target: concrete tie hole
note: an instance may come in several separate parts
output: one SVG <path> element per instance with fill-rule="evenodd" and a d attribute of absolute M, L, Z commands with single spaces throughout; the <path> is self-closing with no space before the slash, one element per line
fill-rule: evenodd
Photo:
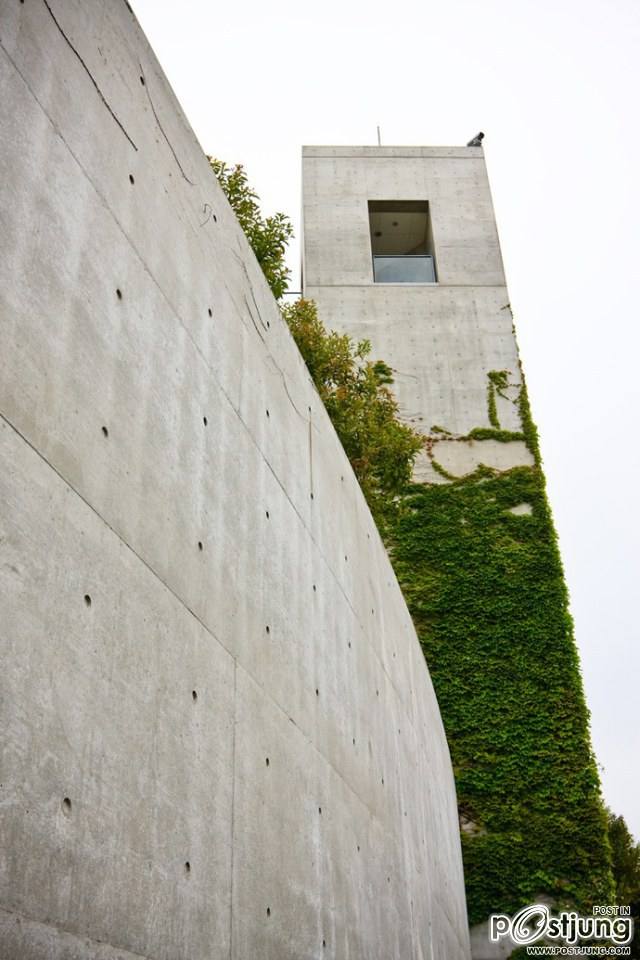
<path fill-rule="evenodd" d="M 269 519 L 270 517 L 269 511 L 267 509 L 266 514 L 266 518 Z"/>
<path fill-rule="evenodd" d="M 129 181 L 132 186 L 135 182 L 134 176 L 131 174 L 129 174 Z"/>
<path fill-rule="evenodd" d="M 65 797 L 62 802 L 62 808 L 63 814 L 67 817 L 71 817 L 72 807 L 72 803 L 69 797 Z"/>
<path fill-rule="evenodd" d="M 269 757 L 266 757 L 265 760 L 266 767 L 269 767 L 270 763 Z"/>
<path fill-rule="evenodd" d="M 139 78 L 141 85 L 145 86 L 145 81 L 144 76 L 141 75 Z"/>
<path fill-rule="evenodd" d="M 316 592 L 317 590 L 317 588 L 315 584 L 313 584 L 313 592 Z"/>
<path fill-rule="evenodd" d="M 267 915 L 267 917 L 270 917 L 271 915 L 271 911 L 270 907 L 267 907 L 266 911 Z"/>
<path fill-rule="evenodd" d="M 186 861 L 184 865 L 185 870 L 186 874 L 189 874 L 191 871 L 191 866 L 189 861 Z"/>
<path fill-rule="evenodd" d="M 266 414 L 267 418 L 270 418 L 270 414 L 269 409 L 266 409 Z"/>
<path fill-rule="evenodd" d="M 270 626 L 268 625 L 266 625 L 265 629 L 267 634 L 270 634 Z"/>
<path fill-rule="evenodd" d="M 319 697 L 319 690 L 317 687 L 315 690 L 316 697 Z"/>
<path fill-rule="evenodd" d="M 320 815 L 322 815 L 322 809 L 321 805 L 318 809 L 319 816 Z"/>
<path fill-rule="evenodd" d="M 104 437 L 107 438 L 108 438 L 109 434 L 108 428 L 107 427 L 103 425 L 101 429 L 101 431 Z"/>
<path fill-rule="evenodd" d="M 90 608 L 92 604 L 92 599 L 90 595 L 85 593 L 84 597 L 84 601 L 87 608 Z"/>
<path fill-rule="evenodd" d="M 118 287 L 116 290 L 116 295 L 119 300 L 122 300 L 123 296 L 122 292 Z"/>
<path fill-rule="evenodd" d="M 209 306 L 208 310 L 208 314 L 211 319 L 213 317 L 213 313 L 211 308 Z"/>
<path fill-rule="evenodd" d="M 198 694 L 196 690 L 192 690 L 192 699 L 194 703 L 197 702 L 198 696 Z"/>
<path fill-rule="evenodd" d="M 324 938 L 322 942 L 322 947 L 325 948 L 326 946 L 326 941 Z"/>
<path fill-rule="evenodd" d="M 208 420 L 206 416 L 204 416 L 203 419 L 203 423 L 205 427 L 208 425 Z"/>
<path fill-rule="evenodd" d="M 203 551 L 203 545 L 202 541 L 198 541 L 198 549 L 199 551 Z"/>

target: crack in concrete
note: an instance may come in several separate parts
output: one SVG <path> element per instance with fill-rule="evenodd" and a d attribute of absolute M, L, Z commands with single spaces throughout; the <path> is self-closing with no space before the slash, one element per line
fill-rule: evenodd
<path fill-rule="evenodd" d="M 258 305 L 253 288 L 252 282 L 245 263 L 243 259 L 239 258 L 249 289 L 259 320 L 264 329 L 268 328 L 263 322 L 259 306 Z"/>
<path fill-rule="evenodd" d="M 161 123 L 149 92 L 149 88 L 147 83 L 145 74 L 141 63 L 139 61 L 140 74 L 144 81 L 144 86 L 151 109 L 156 122 L 171 152 L 184 180 L 194 187 L 195 183 L 188 178 L 181 164 L 176 152 Z"/>
<path fill-rule="evenodd" d="M 133 148 L 138 152 L 138 148 L 113 110 L 98 85 L 87 65 L 62 28 L 59 22 L 53 12 L 47 0 L 42 0 L 59 32 L 82 66 L 93 85 L 104 105 Z"/>
<path fill-rule="evenodd" d="M 276 365 L 276 368 L 282 380 L 286 395 L 290 403 L 297 414 L 304 420 L 306 420 L 305 415 L 299 410 L 292 397 L 289 391 L 288 385 L 287 381 L 286 376 L 282 370 Z"/>
<path fill-rule="evenodd" d="M 243 294 L 243 297 L 246 308 L 254 327 L 260 338 L 262 342 L 266 344 L 264 337 L 256 322 L 248 300 L 246 294 Z"/>

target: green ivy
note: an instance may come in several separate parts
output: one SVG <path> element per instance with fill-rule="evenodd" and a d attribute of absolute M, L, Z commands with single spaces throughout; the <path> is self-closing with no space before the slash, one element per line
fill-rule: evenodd
<path fill-rule="evenodd" d="M 488 401 L 488 415 L 489 421 L 494 428 L 500 430 L 500 424 L 497 412 L 496 397 L 497 394 L 508 400 L 510 398 L 503 392 L 509 387 L 508 376 L 508 371 L 504 370 L 493 370 L 488 373 L 487 399 Z"/>
<path fill-rule="evenodd" d="M 497 428 L 473 428 L 463 439 L 470 440 L 488 440 L 492 439 L 501 442 L 506 443 L 516 441 L 521 441 L 525 439 L 524 433 L 520 431 L 509 431 Z"/>
<path fill-rule="evenodd" d="M 470 923 L 482 922 L 493 912 L 513 912 L 543 894 L 586 911 L 592 903 L 614 903 L 606 822 L 589 735 L 588 720 L 560 556 L 546 495 L 536 433 L 523 384 L 517 401 L 523 432 L 505 434 L 494 415 L 493 429 L 472 431 L 466 439 L 525 440 L 535 459 L 535 467 L 520 466 L 502 473 L 482 466 L 469 476 L 444 484 L 411 486 L 389 544 L 394 566 L 414 621 L 430 669 L 452 755 L 461 818 L 463 852 Z M 489 399 L 507 386 L 506 371 L 489 374 Z M 532 514 L 514 515 L 509 509 L 523 503 L 531 504 Z"/>

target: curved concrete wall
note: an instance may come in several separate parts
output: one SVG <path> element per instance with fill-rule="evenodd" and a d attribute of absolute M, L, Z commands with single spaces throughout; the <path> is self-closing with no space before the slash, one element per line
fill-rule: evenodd
<path fill-rule="evenodd" d="M 463 960 L 468 948 L 455 797 L 449 757 L 434 694 L 412 624 L 365 502 L 259 268 L 155 59 L 124 1 L 1 0 L 1 72 L 0 246 L 1 378 L 0 564 L 3 741 L 0 955 L 13 958 L 151 958 L 155 960 L 351 958 Z"/>

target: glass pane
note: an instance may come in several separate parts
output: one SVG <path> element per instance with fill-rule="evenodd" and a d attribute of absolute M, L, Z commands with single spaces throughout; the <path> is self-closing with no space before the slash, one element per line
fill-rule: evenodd
<path fill-rule="evenodd" d="M 416 283 L 435 282 L 435 274 L 433 257 L 429 256 L 374 256 L 374 281 L 380 283 L 396 283 L 401 282 Z"/>

